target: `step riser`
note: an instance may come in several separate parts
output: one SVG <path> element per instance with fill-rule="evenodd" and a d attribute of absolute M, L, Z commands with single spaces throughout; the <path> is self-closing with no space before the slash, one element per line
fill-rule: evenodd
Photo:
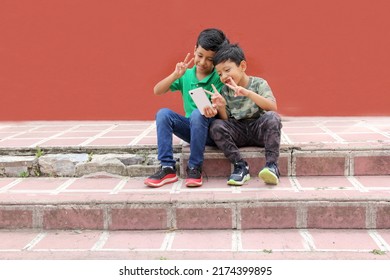
<path fill-rule="evenodd" d="M 353 176 L 376 175 L 390 175 L 390 153 L 386 151 L 358 152 L 359 151 L 343 152 L 324 152 L 313 151 L 307 152 L 281 153 L 278 162 L 281 175 L 284 176 Z M 232 171 L 232 165 L 221 152 L 215 153 L 206 153 L 203 166 L 204 173 L 211 177 L 229 176 Z M 265 158 L 264 153 L 254 150 L 242 151 L 242 156 L 249 163 L 251 176 L 257 176 L 258 172 L 265 166 Z M 182 154 L 180 162 L 181 162 L 180 169 L 182 177 L 184 177 L 185 171 L 189 158 L 189 151 Z"/>
<path fill-rule="evenodd" d="M 142 177 L 151 175 L 160 167 L 154 149 L 152 153 L 138 154 L 105 154 L 101 155 L 75 154 L 55 154 L 45 155 L 39 158 L 32 156 L 0 156 L 0 176 L 7 177 L 79 177 L 100 172 L 105 172 L 122 176 L 137 177 Z M 280 171 L 283 176 L 323 176 L 390 175 L 390 151 L 386 149 L 369 151 L 363 150 L 315 150 L 281 149 L 279 164 Z M 229 176 L 233 167 L 221 151 L 215 148 L 207 147 L 204 157 L 203 171 L 210 177 Z M 264 149 L 256 147 L 240 148 L 243 157 L 249 163 L 251 175 L 255 176 L 265 165 Z M 181 176 L 185 177 L 190 151 L 188 147 L 183 147 L 182 152 L 174 155 L 180 159 L 178 163 Z"/>
<path fill-rule="evenodd" d="M 297 201 L 293 202 L 255 202 L 251 203 L 245 202 L 190 204 L 181 203 L 175 204 L 170 203 L 154 204 L 143 203 L 126 206 L 122 204 L 68 205 L 0 206 L 0 229 L 39 229 L 52 230 L 79 229 L 102 230 L 135 230 L 198 229 L 283 229 L 296 228 L 300 229 L 309 228 L 336 229 L 390 229 L 390 202 L 325 202 Z"/>

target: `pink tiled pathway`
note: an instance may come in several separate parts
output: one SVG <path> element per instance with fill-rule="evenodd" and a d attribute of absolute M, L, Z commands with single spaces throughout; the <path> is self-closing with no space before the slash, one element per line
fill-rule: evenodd
<path fill-rule="evenodd" d="M 390 230 L 305 230 L 287 229 L 285 230 L 214 230 L 200 231 L 196 230 L 186 231 L 39 231 L 0 231 L 0 259 L 148 259 L 152 260 L 167 259 L 302 259 L 374 259 L 389 260 L 390 255 Z"/>
<path fill-rule="evenodd" d="M 27 147 L 34 148 L 38 146 L 43 147 L 62 146 L 75 147 L 89 146 L 96 147 L 119 146 L 156 145 L 156 128 L 154 120 L 148 121 L 57 121 L 5 122 L 0 122 L 0 148 L 8 148 Z M 352 143 L 356 146 L 369 144 L 390 145 L 390 117 L 282 117 L 283 124 L 281 145 L 306 144 L 316 144 L 320 143 L 332 146 L 345 146 Z M 180 139 L 174 137 L 174 144 L 180 144 Z"/>

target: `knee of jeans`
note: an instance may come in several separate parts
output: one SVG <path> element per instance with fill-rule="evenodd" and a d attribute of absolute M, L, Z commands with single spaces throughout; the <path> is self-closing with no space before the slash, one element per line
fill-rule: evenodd
<path fill-rule="evenodd" d="M 196 109 L 191 113 L 190 118 L 190 122 L 193 126 L 194 123 L 195 125 L 200 124 L 207 124 L 207 118 L 202 115 L 198 109 Z"/>
<path fill-rule="evenodd" d="M 194 109 L 191 114 L 190 117 L 192 119 L 197 119 L 201 117 L 202 117 L 204 116 L 200 113 L 199 109 Z"/>
<path fill-rule="evenodd" d="M 156 119 L 157 123 L 159 121 L 163 121 L 167 119 L 170 115 L 171 112 L 173 112 L 169 109 L 167 108 L 163 108 L 159 110 L 156 114 Z"/>

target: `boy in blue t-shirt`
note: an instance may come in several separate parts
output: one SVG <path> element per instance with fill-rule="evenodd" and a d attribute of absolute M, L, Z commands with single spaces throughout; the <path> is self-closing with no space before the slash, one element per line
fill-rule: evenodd
<path fill-rule="evenodd" d="M 154 187 L 159 187 L 165 184 L 175 182 L 179 179 L 176 174 L 176 162 L 173 157 L 173 148 L 172 144 L 173 134 L 182 139 L 190 144 L 190 155 L 187 167 L 187 177 L 185 183 L 186 187 L 198 187 L 202 185 L 202 167 L 204 156 L 205 145 L 216 145 L 208 135 L 209 126 L 217 113 L 216 109 L 210 106 L 204 109 L 204 115 L 198 110 L 189 93 L 189 90 L 201 87 L 207 90 L 212 90 L 212 84 L 219 90 L 223 85 L 214 69 L 213 60 L 214 55 L 220 46 L 229 42 L 224 33 L 220 29 L 211 28 L 203 30 L 199 35 L 194 51 L 194 58 L 190 58 L 190 53 L 188 53 L 183 62 L 177 63 L 174 71 L 168 76 L 156 84 L 154 88 L 154 94 L 161 95 L 169 91 L 181 91 L 185 116 L 183 116 L 166 108 L 160 109 L 156 115 L 158 155 L 158 159 L 161 164 L 160 170 L 153 175 L 146 178 L 144 182 L 147 186 Z M 193 61 L 194 67 L 188 68 Z"/>

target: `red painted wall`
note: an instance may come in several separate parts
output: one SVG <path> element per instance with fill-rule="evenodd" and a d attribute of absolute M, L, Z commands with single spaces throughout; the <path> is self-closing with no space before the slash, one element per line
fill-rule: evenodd
<path fill-rule="evenodd" d="M 218 27 L 225 31 L 232 42 L 239 42 L 246 52 L 248 63 L 248 74 L 260 76 L 268 80 L 278 101 L 279 112 L 284 115 L 299 116 L 390 115 L 390 79 L 388 75 L 390 67 L 390 0 L 329 0 L 325 1 L 299 0 L 294 1 L 268 0 L 217 1 L 205 0 L 192 1 L 174 0 L 0 0 L 0 121 L 9 120 L 152 120 L 158 108 L 167 106 L 179 112 L 183 112 L 179 93 L 171 93 L 164 96 L 154 96 L 152 90 L 155 83 L 173 71 L 176 62 L 182 60 L 187 52 L 192 52 L 199 32 L 206 27 Z"/>

